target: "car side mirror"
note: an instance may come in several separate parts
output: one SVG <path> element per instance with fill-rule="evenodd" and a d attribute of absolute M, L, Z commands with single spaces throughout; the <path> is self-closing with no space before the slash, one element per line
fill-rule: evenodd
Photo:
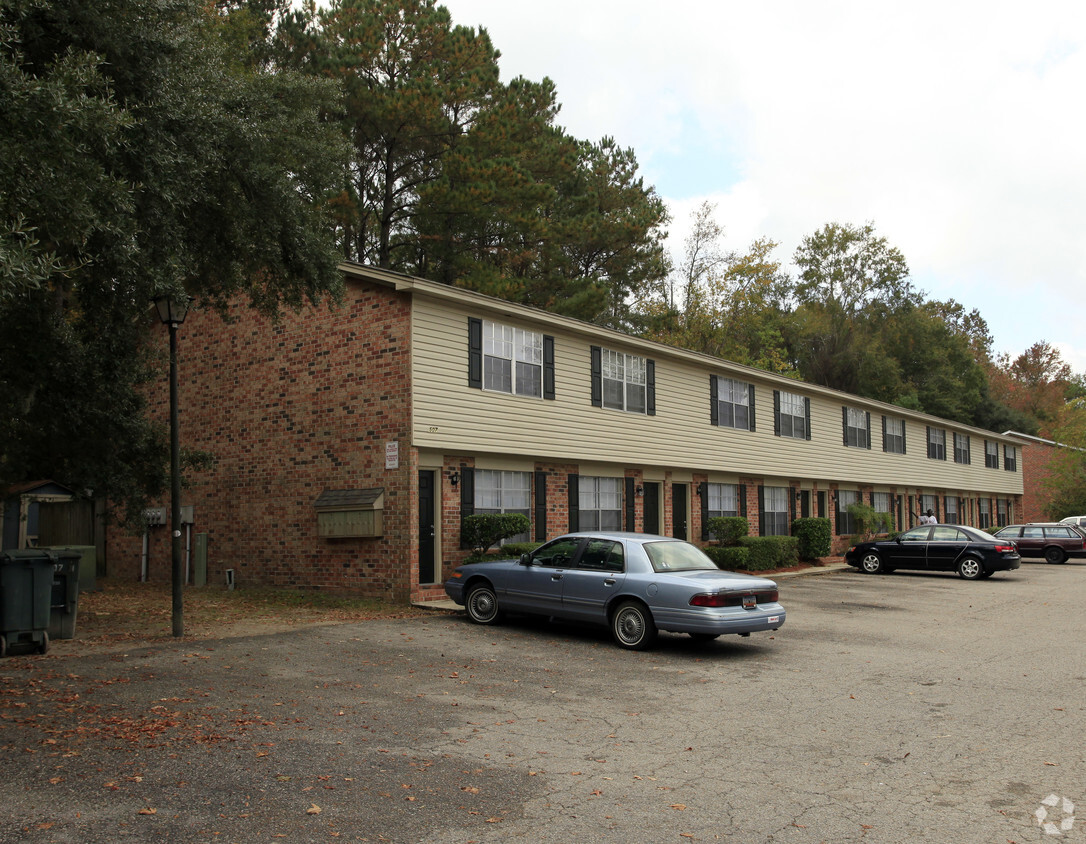
<path fill-rule="evenodd" d="M 532 562 L 531 554 L 526 553 L 522 554 L 519 560 L 519 564 L 523 566 L 531 566 Z"/>

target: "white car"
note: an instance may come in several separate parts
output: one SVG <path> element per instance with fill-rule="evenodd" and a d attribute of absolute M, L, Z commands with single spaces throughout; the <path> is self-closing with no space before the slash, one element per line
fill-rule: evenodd
<path fill-rule="evenodd" d="M 1074 525 L 1082 528 L 1086 528 L 1086 516 L 1070 516 L 1060 520 L 1061 523 Z"/>

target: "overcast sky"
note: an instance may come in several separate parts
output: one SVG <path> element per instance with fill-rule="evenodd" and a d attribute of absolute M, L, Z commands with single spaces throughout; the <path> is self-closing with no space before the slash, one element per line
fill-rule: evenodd
<path fill-rule="evenodd" d="M 1037 341 L 1049 341 L 1078 373 L 1086 372 L 1086 6 L 1085 0 L 938 0 L 831 2 L 827 0 L 671 0 L 667 3 L 638 0 L 440 0 L 457 24 L 486 27 L 500 52 L 502 77 L 552 78 L 562 107 L 558 122 L 573 136 L 593 141 L 607 135 L 636 151 L 642 174 L 672 210 L 669 249 L 680 254 L 691 211 L 704 200 L 716 203 L 727 249 L 743 249 L 758 236 L 780 242 L 776 257 L 787 265 L 801 239 L 829 222 L 875 225 L 877 232 L 904 253 L 914 282 L 932 298 L 953 299 L 982 313 L 995 339 L 995 350 L 1016 356 Z"/>

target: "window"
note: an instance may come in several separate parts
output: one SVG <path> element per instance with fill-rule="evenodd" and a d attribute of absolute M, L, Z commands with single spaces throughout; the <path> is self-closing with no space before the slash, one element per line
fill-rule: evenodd
<path fill-rule="evenodd" d="M 883 452 L 906 454 L 905 433 L 905 423 L 903 419 L 883 416 Z"/>
<path fill-rule="evenodd" d="M 707 518 L 726 517 L 734 517 L 739 515 L 738 496 L 738 485 L 732 484 L 708 483 L 707 488 L 707 498 L 708 502 L 706 514 Z"/>
<path fill-rule="evenodd" d="M 1017 471 L 1017 447 L 1011 446 L 1004 446 L 1004 470 L 1013 472 Z"/>
<path fill-rule="evenodd" d="M 713 425 L 751 431 L 755 430 L 754 417 L 754 387 L 746 382 L 715 376 L 710 377 L 711 421 Z"/>
<path fill-rule="evenodd" d="M 591 352 L 592 405 L 648 415 L 655 415 L 655 363 L 650 359 L 593 346 Z"/>
<path fill-rule="evenodd" d="M 1002 527 L 1008 525 L 1008 501 L 1005 499 L 997 499 L 997 526 Z"/>
<path fill-rule="evenodd" d="M 842 407 L 843 421 L 843 440 L 845 447 L 870 448 L 870 414 L 864 411 L 849 407 Z"/>
<path fill-rule="evenodd" d="M 928 455 L 929 459 L 946 460 L 946 435 L 945 430 L 941 429 L 933 428 L 929 426 L 927 429 L 927 439 Z"/>
<path fill-rule="evenodd" d="M 983 498 L 978 499 L 978 527 L 985 530 L 991 526 L 991 518 L 990 503 L 989 499 Z"/>
<path fill-rule="evenodd" d="M 944 516 L 943 521 L 948 524 L 960 524 L 959 513 L 959 498 L 952 496 L 945 497 L 944 508 Z"/>
<path fill-rule="evenodd" d="M 532 473 L 478 469 L 474 473 L 475 494 L 474 498 L 475 514 L 495 513 L 520 513 L 530 518 Z M 531 540 L 528 532 L 503 540 L 501 544 L 508 542 L 525 542 Z"/>
<path fill-rule="evenodd" d="M 970 441 L 970 437 L 964 434 L 954 433 L 953 437 L 954 449 L 954 462 L 961 464 L 971 464 Z"/>
<path fill-rule="evenodd" d="M 781 535 L 785 536 L 790 534 L 789 525 L 788 487 L 764 487 L 760 488 L 761 506 L 760 522 L 761 528 L 760 535 L 765 536 Z"/>
<path fill-rule="evenodd" d="M 854 518 L 848 509 L 849 505 L 859 503 L 859 492 L 851 490 L 838 490 L 837 495 L 837 533 L 840 535 L 847 535 L 855 532 Z"/>
<path fill-rule="evenodd" d="M 889 493 L 881 492 L 874 492 L 872 495 L 872 508 L 879 514 L 884 514 L 886 518 L 882 522 L 881 531 L 888 532 L 892 529 L 893 522 L 892 503 L 892 498 Z"/>
<path fill-rule="evenodd" d="M 578 568 L 603 571 L 620 572 L 624 570 L 624 563 L 623 546 L 619 543 L 608 540 L 594 539 L 588 542 L 578 562 Z"/>
<path fill-rule="evenodd" d="M 623 479 L 581 476 L 579 480 L 578 494 L 579 510 L 579 530 L 585 531 L 598 530 L 621 530 L 622 491 Z"/>
<path fill-rule="evenodd" d="M 799 395 L 786 392 L 774 391 L 775 417 L 775 432 L 776 436 L 803 439 L 810 439 L 809 419 L 810 415 L 810 406 L 809 399 Z"/>
<path fill-rule="evenodd" d="M 554 399 L 554 337 L 477 318 L 469 318 L 468 344 L 469 348 L 468 382 L 470 387 L 517 395 L 549 399 Z"/>
<path fill-rule="evenodd" d="M 926 515 L 929 509 L 937 518 L 939 513 L 937 503 L 937 497 L 934 495 L 922 495 L 920 498 L 920 513 L 917 515 Z"/>
<path fill-rule="evenodd" d="M 998 469 L 999 465 L 998 444 L 993 441 L 985 440 L 985 465 L 987 468 Z"/>

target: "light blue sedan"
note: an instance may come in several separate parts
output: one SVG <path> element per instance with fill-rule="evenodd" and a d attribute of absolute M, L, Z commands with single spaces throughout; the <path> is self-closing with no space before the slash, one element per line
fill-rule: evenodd
<path fill-rule="evenodd" d="M 697 639 L 712 640 L 725 633 L 742 635 L 781 628 L 785 621 L 785 610 L 779 602 L 777 585 L 773 580 L 720 570 L 696 545 L 654 534 L 618 533 L 574 533 L 557 538 L 521 558 L 468 563 L 457 568 L 444 586 L 451 600 L 465 606 L 469 619 L 478 624 L 495 624 L 507 611 L 608 625 L 617 646 L 640 651 L 653 645 L 658 630 L 686 633 Z"/>

